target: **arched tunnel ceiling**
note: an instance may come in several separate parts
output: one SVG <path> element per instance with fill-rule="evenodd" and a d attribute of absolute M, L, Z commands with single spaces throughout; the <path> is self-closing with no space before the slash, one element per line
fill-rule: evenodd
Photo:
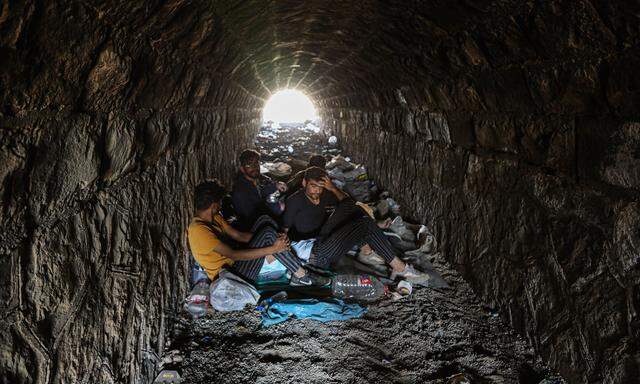
<path fill-rule="evenodd" d="M 348 97 L 351 105 L 358 103 L 356 95 L 370 97 L 359 102 L 375 105 L 394 94 L 387 91 L 409 86 L 416 88 L 425 87 L 434 82 L 472 82 L 482 71 L 507 69 L 514 66 L 538 65 L 542 62 L 568 60 L 577 56 L 599 56 L 625 41 L 632 25 L 632 18 L 614 27 L 603 15 L 611 14 L 616 6 L 602 2 L 593 4 L 586 2 L 548 3 L 513 1 L 353 1 L 270 1 L 215 2 L 210 5 L 211 17 L 220 24 L 222 39 L 235 55 L 226 70 L 231 78 L 250 92 L 262 98 L 278 89 L 292 87 L 300 88 L 318 101 Z M 191 36 L 207 40 L 202 27 L 194 27 Z M 196 56 L 205 63 L 210 59 L 197 47 Z M 407 100 L 419 106 L 425 100 Z M 201 19 L 196 25 L 206 25 Z"/>
<path fill-rule="evenodd" d="M 394 90 L 408 87 L 415 91 L 403 96 L 410 105 L 425 105 L 431 102 L 422 90 L 434 84 L 447 84 L 438 91 L 440 98 L 467 98 L 466 108 L 481 104 L 504 78 L 511 83 L 532 81 L 517 69 L 526 66 L 534 68 L 548 62 L 570 61 L 576 58 L 600 57 L 615 47 L 629 47 L 636 44 L 638 4 L 624 6 L 609 1 L 567 2 L 435 0 L 431 1 L 226 1 L 118 2 L 49 2 L 43 7 L 28 3 L 4 7 L 1 23 L 3 47 L 24 47 L 29 59 L 23 62 L 12 49 L 7 51 L 5 61 L 22 67 L 22 77 L 27 78 L 51 60 L 59 61 L 49 76 L 60 77 L 59 89 L 47 91 L 61 93 L 63 97 L 36 97 L 38 85 L 11 94 L 30 94 L 29 100 L 16 101 L 16 109 L 39 109 L 50 103 L 75 104 L 79 95 L 86 98 L 84 108 L 112 109 L 119 99 L 134 101 L 137 106 L 174 106 L 199 104 L 194 99 L 207 99 L 206 105 L 262 104 L 269 94 L 281 88 L 296 87 L 307 93 L 318 103 L 325 106 L 347 104 L 357 107 L 374 107 L 396 102 Z M 107 100 L 92 100 L 91 95 L 73 88 L 89 75 L 88 82 L 97 80 L 94 88 L 100 88 L 99 79 L 90 78 L 91 64 L 99 64 L 104 60 L 102 70 L 117 72 L 120 80 L 110 85 L 118 95 Z M 167 100 L 158 95 L 163 87 L 181 88 L 182 96 Z M 220 82 L 229 82 L 241 92 L 219 92 Z M 446 95 L 446 87 L 466 90 L 461 95 Z M 480 73 L 502 71 L 481 81 Z M 447 108 L 447 100 L 436 101 L 437 108 Z M 30 48 L 45 52 L 28 52 Z M 56 24 L 62 18 L 66 25 Z"/>

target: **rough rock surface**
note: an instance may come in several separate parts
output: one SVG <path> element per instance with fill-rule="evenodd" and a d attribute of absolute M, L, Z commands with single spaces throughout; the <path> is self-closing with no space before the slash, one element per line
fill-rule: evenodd
<path fill-rule="evenodd" d="M 487 19 L 479 24 L 464 16 L 465 32 L 442 26 L 439 45 L 459 44 L 455 50 L 446 50 L 448 69 L 434 62 L 408 64 L 427 73 L 418 84 L 406 84 L 390 89 L 380 106 L 354 105 L 354 97 L 347 95 L 322 103 L 324 120 L 340 138 L 346 151 L 368 165 L 369 173 L 399 198 L 402 206 L 418 208 L 415 218 L 432 228 L 446 258 L 456 265 L 483 300 L 500 309 L 501 316 L 529 339 L 539 352 L 571 382 L 627 383 L 637 380 L 640 358 L 638 347 L 640 292 L 640 235 L 636 216 L 640 186 L 639 110 L 640 78 L 633 68 L 638 63 L 637 28 L 626 24 L 623 7 L 602 2 L 551 2 L 513 6 L 509 22 Z"/>
<path fill-rule="evenodd" d="M 199 178 L 215 175 L 228 181 L 232 169 L 227 160 L 256 133 L 260 109 L 272 90 L 296 86 L 314 99 L 328 127 L 384 187 L 391 189 L 404 207 L 418 207 L 417 218 L 433 227 L 446 257 L 457 265 L 482 299 L 496 306 L 515 329 L 527 336 L 546 360 L 572 382 L 631 382 L 638 376 L 639 241 L 637 216 L 640 185 L 638 143 L 640 92 L 639 3 L 601 0 L 499 1 L 283 1 L 49 1 L 3 2 L 0 11 L 0 258 L 1 272 L 0 376 L 7 382 L 138 382 L 150 378 L 154 358 L 161 350 L 166 320 L 184 291 L 186 266 L 182 233 L 188 220 L 190 189 Z"/>

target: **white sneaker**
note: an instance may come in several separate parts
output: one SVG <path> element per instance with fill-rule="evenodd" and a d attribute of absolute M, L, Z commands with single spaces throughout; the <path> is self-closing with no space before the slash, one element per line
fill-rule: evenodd
<path fill-rule="evenodd" d="M 416 270 L 414 266 L 410 264 L 406 264 L 405 269 L 401 272 L 392 272 L 390 277 L 393 281 L 398 277 L 409 282 L 413 284 L 422 285 L 431 279 L 430 275 Z"/>

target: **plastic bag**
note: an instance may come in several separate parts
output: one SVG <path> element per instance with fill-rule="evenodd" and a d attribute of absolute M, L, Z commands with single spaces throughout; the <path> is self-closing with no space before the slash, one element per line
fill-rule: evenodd
<path fill-rule="evenodd" d="M 265 260 L 261 269 L 258 276 L 258 281 L 267 280 L 277 280 L 281 278 L 287 271 L 286 267 L 276 259 L 273 262 L 269 263 Z"/>
<path fill-rule="evenodd" d="M 210 305 L 216 310 L 223 312 L 243 310 L 246 305 L 256 305 L 260 296 L 257 290 L 250 284 L 238 276 L 227 270 L 223 270 L 219 273 L 219 277 L 210 285 Z"/>
<path fill-rule="evenodd" d="M 291 246 L 294 250 L 298 258 L 307 262 L 311 255 L 312 249 L 315 243 L 316 239 L 306 239 L 308 240 L 294 241 L 291 242 Z"/>

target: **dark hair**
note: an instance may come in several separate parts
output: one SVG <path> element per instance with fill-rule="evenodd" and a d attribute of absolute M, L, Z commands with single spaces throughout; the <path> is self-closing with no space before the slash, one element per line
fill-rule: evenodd
<path fill-rule="evenodd" d="M 318 167 L 324 169 L 326 164 L 326 159 L 321 155 L 316 155 L 318 154 L 310 156 L 308 164 L 309 167 L 314 167 L 312 166 Z"/>
<path fill-rule="evenodd" d="M 216 179 L 211 180 L 204 180 L 195 187 L 194 196 L 194 206 L 197 212 L 205 209 L 215 202 L 220 202 L 226 193 L 225 187 Z"/>
<path fill-rule="evenodd" d="M 319 167 L 315 166 L 313 166 L 306 169 L 304 175 L 304 180 L 320 180 L 324 177 L 327 176 L 327 172 L 323 169 Z"/>
<path fill-rule="evenodd" d="M 260 158 L 260 153 L 255 150 L 249 149 L 245 149 L 240 153 L 239 158 L 239 162 L 241 166 L 247 165 L 250 162 L 255 159 L 259 160 Z"/>

